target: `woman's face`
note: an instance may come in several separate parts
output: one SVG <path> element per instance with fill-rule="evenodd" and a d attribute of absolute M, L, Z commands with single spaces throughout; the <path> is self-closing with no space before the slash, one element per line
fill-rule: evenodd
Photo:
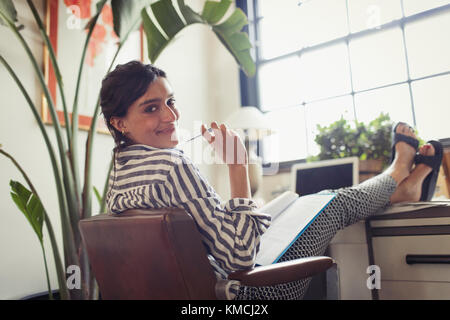
<path fill-rule="evenodd" d="M 122 118 L 112 117 L 111 121 L 115 128 L 124 133 L 129 139 L 138 144 L 143 144 L 158 148 L 174 148 L 178 143 L 178 136 L 176 122 L 179 117 L 179 113 L 175 106 L 175 98 L 171 87 L 168 81 L 164 77 L 159 77 L 149 85 L 145 94 L 136 100 L 129 108 L 125 117 Z"/>

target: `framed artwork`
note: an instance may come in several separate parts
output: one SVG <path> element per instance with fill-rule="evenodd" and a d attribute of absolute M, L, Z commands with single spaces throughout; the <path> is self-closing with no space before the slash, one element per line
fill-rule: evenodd
<path fill-rule="evenodd" d="M 90 18 L 96 14 L 96 0 L 47 0 L 45 21 L 48 34 L 56 55 L 62 77 L 67 107 L 71 118 L 79 66 L 87 31 L 85 27 Z M 86 55 L 80 85 L 78 99 L 79 129 L 89 130 L 103 79 L 117 49 L 118 39 L 113 29 L 113 22 L 111 6 L 108 2 L 103 9 L 91 36 Z M 143 32 L 141 28 L 131 34 L 117 56 L 113 70 L 117 64 L 125 63 L 131 60 L 138 60 L 143 61 Z M 64 126 L 65 124 L 61 98 L 54 72 L 47 48 L 44 47 L 44 68 L 45 78 L 55 105 L 60 123 Z M 51 125 L 52 121 L 46 98 L 43 97 L 41 115 L 44 122 Z M 102 117 L 100 114 L 97 123 L 97 130 L 100 132 L 109 133 Z"/>

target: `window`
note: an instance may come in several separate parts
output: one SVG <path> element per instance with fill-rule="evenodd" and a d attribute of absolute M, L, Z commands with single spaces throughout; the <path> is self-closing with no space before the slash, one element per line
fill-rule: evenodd
<path fill-rule="evenodd" d="M 320 150 L 314 141 L 317 124 L 328 125 L 342 117 L 367 123 L 377 117 L 381 112 L 388 113 L 393 121 L 406 121 L 416 126 L 421 137 L 426 140 L 450 137 L 450 48 L 450 0 L 247 0 L 236 2 L 249 16 L 248 32 L 254 47 L 253 53 L 257 66 L 256 77 L 248 79 L 241 73 L 242 105 L 255 105 L 267 114 L 278 134 L 265 139 L 262 145 L 262 155 L 266 162 L 294 160 L 317 154 Z"/>

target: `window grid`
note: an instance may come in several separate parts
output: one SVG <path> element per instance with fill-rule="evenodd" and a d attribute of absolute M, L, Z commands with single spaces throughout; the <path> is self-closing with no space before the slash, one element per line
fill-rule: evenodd
<path fill-rule="evenodd" d="M 352 104 L 355 121 L 357 119 L 355 95 L 362 93 L 403 84 L 408 84 L 409 94 L 414 127 L 417 125 L 416 116 L 412 86 L 413 82 L 446 75 L 450 74 L 450 70 L 421 77 L 411 78 L 410 67 L 408 56 L 408 50 L 406 45 L 405 26 L 406 24 L 431 17 L 438 14 L 450 11 L 450 4 L 445 5 L 405 17 L 404 0 L 400 0 L 402 17 L 403 18 L 383 24 L 376 28 L 368 29 L 351 33 L 350 27 L 349 1 L 346 0 L 346 4 L 347 24 L 348 32 L 346 36 L 327 41 L 292 52 L 267 59 L 262 59 L 259 48 L 260 44 L 259 31 L 259 22 L 263 17 L 259 15 L 258 4 L 258 0 L 250 0 L 252 12 L 247 12 L 249 19 L 249 24 L 248 29 L 250 37 L 255 49 L 253 53 L 256 65 L 256 74 L 253 80 L 253 88 L 257 89 L 252 92 L 247 91 L 244 95 L 255 95 L 256 107 L 265 113 L 290 108 L 306 108 L 306 105 L 351 95 L 352 99 Z M 349 59 L 350 85 L 351 91 L 343 94 L 305 101 L 299 101 L 298 105 L 282 106 L 278 106 L 270 111 L 263 111 L 261 107 L 259 96 L 258 75 L 259 68 L 265 64 L 285 59 L 294 56 L 300 56 L 307 52 L 328 47 L 344 42 L 346 46 Z M 354 85 L 352 69 L 352 62 L 349 41 L 374 34 L 394 28 L 400 28 L 402 36 L 402 42 L 406 67 L 406 80 L 382 85 L 360 90 L 354 90 Z M 308 125 L 305 117 L 305 133 L 308 139 Z M 258 147 L 261 151 L 261 146 Z"/>
<path fill-rule="evenodd" d="M 407 77 L 407 81 L 409 90 L 411 106 L 413 119 L 414 126 L 418 125 L 416 123 L 415 108 L 413 95 L 411 81 L 410 68 L 408 56 L 408 51 L 406 45 L 405 28 L 405 24 L 404 22 L 400 24 L 402 34 L 402 38 L 404 50 L 406 65 Z M 404 0 L 400 0 L 401 7 L 402 17 L 405 17 L 404 6 Z"/>
<path fill-rule="evenodd" d="M 350 40 L 347 38 L 345 41 L 348 57 L 349 64 L 350 82 L 351 93 L 352 101 L 352 105 L 354 114 L 354 118 L 357 119 L 356 107 L 355 98 L 355 93 L 353 79 L 352 65 L 352 61 L 350 51 L 350 45 L 349 47 Z M 346 0 L 346 6 L 347 22 L 348 34 L 351 34 L 350 25 L 350 18 L 348 0 Z"/>

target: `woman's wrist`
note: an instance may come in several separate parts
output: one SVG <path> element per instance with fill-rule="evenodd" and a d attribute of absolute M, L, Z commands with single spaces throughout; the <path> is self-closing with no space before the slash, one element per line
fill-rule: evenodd
<path fill-rule="evenodd" d="M 248 165 L 244 164 L 231 164 L 233 165 L 228 165 L 229 171 L 230 184 L 231 192 L 231 198 L 246 198 L 251 199 L 251 194 L 249 178 L 248 173 Z"/>
<path fill-rule="evenodd" d="M 237 163 L 238 164 L 234 163 L 230 163 L 232 164 L 227 164 L 228 168 L 232 170 L 240 170 L 247 169 L 248 171 L 248 165 L 247 163 L 243 164 Z"/>
<path fill-rule="evenodd" d="M 241 154 L 235 155 L 234 159 L 230 159 L 231 161 L 227 163 L 226 163 L 229 168 L 240 168 L 244 167 L 248 168 L 248 155 L 246 151 L 247 150 L 241 150 L 240 153 Z"/>

